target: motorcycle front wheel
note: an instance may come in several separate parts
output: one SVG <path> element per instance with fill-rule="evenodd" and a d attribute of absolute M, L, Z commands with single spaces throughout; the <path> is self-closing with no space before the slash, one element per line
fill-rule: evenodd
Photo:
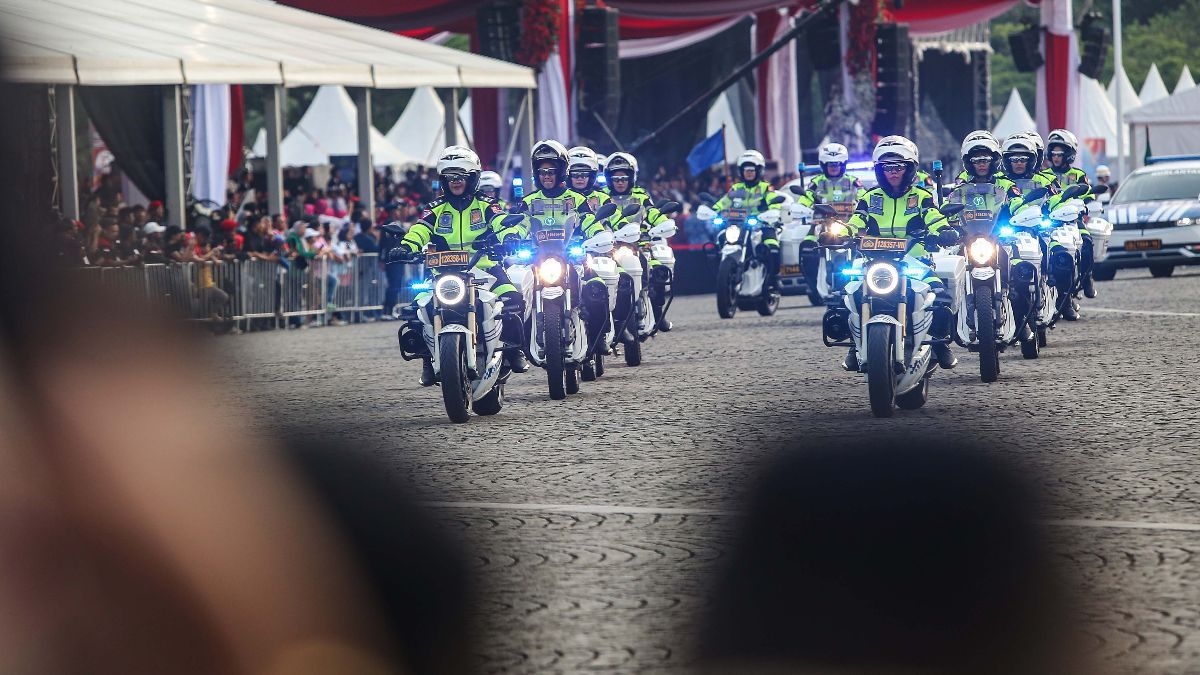
<path fill-rule="evenodd" d="M 737 293 L 736 288 L 740 280 L 741 273 L 737 261 L 731 257 L 727 257 L 721 260 L 717 275 L 716 295 L 719 317 L 726 319 L 733 318 L 737 311 Z"/>
<path fill-rule="evenodd" d="M 867 358 L 867 367 L 866 371 L 871 409 L 875 417 L 892 417 L 894 413 L 895 387 L 895 374 L 893 368 L 893 330 L 889 324 L 870 324 L 867 328 L 866 344 Z"/>
<path fill-rule="evenodd" d="M 463 337 L 462 333 L 449 333 L 439 336 L 441 390 L 447 415 L 453 422 L 462 423 L 469 421 L 470 383 Z"/>
<path fill-rule="evenodd" d="M 543 334 L 545 346 L 545 368 L 547 376 L 550 397 L 554 400 L 563 400 L 566 396 L 565 380 L 563 307 L 560 300 L 547 300 L 543 306 Z"/>
<path fill-rule="evenodd" d="M 976 332 L 978 340 L 980 371 L 981 380 L 986 383 L 994 382 L 998 379 L 1000 366 L 999 361 L 999 353 L 996 341 L 996 332 L 994 318 L 994 290 L 991 285 L 985 283 L 977 286 L 974 290 L 974 294 L 976 317 Z"/>

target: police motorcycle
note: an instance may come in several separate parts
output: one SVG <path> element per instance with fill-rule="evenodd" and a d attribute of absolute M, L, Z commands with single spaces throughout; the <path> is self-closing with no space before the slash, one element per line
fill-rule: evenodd
<path fill-rule="evenodd" d="M 847 330 L 834 326 L 834 334 L 827 334 L 831 326 L 826 322 L 825 344 L 829 346 L 855 347 L 859 356 L 859 371 L 866 375 L 871 411 L 877 417 L 892 417 L 895 408 L 916 409 L 926 404 L 930 378 L 937 367 L 928 334 L 934 318 L 935 292 L 922 280 L 930 271 L 929 265 L 907 256 L 908 238 L 860 236 L 854 244 L 859 256 L 841 272 L 852 279 L 845 286 L 844 304 L 849 313 Z M 962 211 L 962 204 L 945 204 L 939 210 L 945 218 Z M 912 290 L 913 306 L 908 307 L 908 294 Z"/>
<path fill-rule="evenodd" d="M 441 386 L 442 396 L 448 418 L 460 424 L 469 420 L 469 409 L 482 416 L 498 414 L 504 405 L 504 387 L 512 371 L 504 358 L 504 350 L 520 347 L 502 342 L 502 326 L 505 321 L 522 322 L 518 315 L 504 312 L 504 305 L 498 296 L 486 289 L 495 282 L 495 276 L 474 266 L 485 256 L 499 255 L 502 250 L 493 232 L 474 243 L 475 253 L 468 250 L 433 251 L 409 255 L 396 262 L 425 265 L 426 277 L 412 285 L 413 290 L 424 292 L 414 307 L 410 306 L 401 311 L 406 322 L 399 332 L 401 355 L 406 360 L 416 360 L 429 353 L 436 380 Z M 507 227 L 521 221 L 519 217 L 508 216 L 504 222 Z"/>
<path fill-rule="evenodd" d="M 819 245 L 821 252 L 816 280 L 806 280 L 807 295 L 813 306 L 829 305 L 831 303 L 840 304 L 840 292 L 845 280 L 837 273 L 852 261 L 853 248 L 833 243 L 840 240 L 840 236 L 831 238 L 824 236 L 832 228 L 845 229 L 844 220 L 850 217 L 856 205 L 854 201 L 828 203 L 826 209 L 809 208 L 797 203 L 790 206 L 793 218 L 812 218 L 812 232 L 820 241 L 824 238 L 832 243 Z M 794 185 L 789 188 L 793 194 L 802 195 L 806 192 L 802 185 Z"/>
<path fill-rule="evenodd" d="M 627 366 L 636 367 L 642 363 L 641 343 L 656 335 L 662 324 L 656 320 L 652 307 L 661 307 L 661 313 L 664 317 L 673 300 L 672 286 L 675 255 L 666 241 L 678 231 L 674 221 L 669 219 L 644 231 L 643 223 L 646 213 L 638 204 L 628 204 L 621 208 L 622 225 L 612 233 L 616 243 L 612 254 L 613 258 L 628 275 L 628 282 L 632 284 L 631 292 L 620 294 L 613 315 L 615 330 L 612 346 L 620 345 Z M 672 215 L 682 209 L 678 202 L 667 202 L 658 210 L 665 215 Z M 658 261 L 660 265 L 650 266 L 650 259 Z"/>
<path fill-rule="evenodd" d="M 761 225 L 779 222 L 782 213 L 775 207 L 787 201 L 785 196 L 778 195 L 755 210 L 744 204 L 746 193 L 741 189 L 730 192 L 731 206 L 718 213 L 710 207 L 718 201 L 706 193 L 699 196 L 704 202 L 697 208 L 697 217 L 720 228 L 716 242 L 705 247 L 711 252 L 715 252 L 719 244 L 721 260 L 718 268 L 716 297 L 719 316 L 731 319 L 738 310 L 756 309 L 763 316 L 773 316 L 778 308 L 780 297 L 779 291 L 768 288 L 766 263 L 768 254 L 762 239 Z"/>
<path fill-rule="evenodd" d="M 1032 279 L 1028 274 L 1017 275 L 1017 284 L 1012 282 L 1014 260 L 1024 260 L 1025 256 L 1040 255 L 1035 239 L 1018 237 L 1012 226 L 1000 224 L 1011 219 L 1006 205 L 994 214 L 991 208 L 966 208 L 961 212 L 959 227 L 963 233 L 962 247 L 965 254 L 969 276 L 964 305 L 959 313 L 956 340 L 970 351 L 979 353 L 981 381 L 988 383 L 998 380 L 1000 368 L 999 355 L 1009 346 L 1034 340 L 1036 327 L 1030 323 L 1032 316 L 1027 306 L 1034 290 L 1029 286 Z M 1047 193 L 1046 188 L 1038 188 L 1025 195 L 1032 203 L 1041 200 Z M 1015 294 L 1024 298 L 1016 304 L 1022 312 L 1015 312 L 1012 298 Z M 1040 213 L 1039 209 L 1032 205 L 1024 210 Z M 979 187 L 989 192 L 993 189 L 989 183 Z M 1021 330 L 1028 325 L 1029 331 Z"/>

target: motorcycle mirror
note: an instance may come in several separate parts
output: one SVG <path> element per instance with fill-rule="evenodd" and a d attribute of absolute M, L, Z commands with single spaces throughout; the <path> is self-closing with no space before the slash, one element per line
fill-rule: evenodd
<path fill-rule="evenodd" d="M 608 202 L 601 206 L 600 206 L 595 215 L 598 220 L 606 220 L 614 215 L 617 210 L 616 204 L 612 202 Z"/>
<path fill-rule="evenodd" d="M 665 215 L 672 215 L 681 211 L 683 206 L 679 202 L 673 201 L 668 201 L 659 208 L 659 211 Z"/>
<path fill-rule="evenodd" d="M 1091 187 L 1092 194 L 1097 195 L 1101 195 L 1107 193 L 1110 189 L 1108 185 L 1103 184 L 1099 184 Z"/>
<path fill-rule="evenodd" d="M 389 223 L 383 226 L 382 231 L 386 234 L 401 237 L 405 236 L 405 231 L 399 223 L 393 222 L 394 223 Z"/>
<path fill-rule="evenodd" d="M 709 193 L 705 192 L 701 192 L 698 196 L 701 201 L 706 205 L 711 206 L 716 203 L 717 199 Z"/>
<path fill-rule="evenodd" d="M 1025 203 L 1038 201 L 1046 197 L 1049 191 L 1044 187 L 1040 187 L 1034 189 L 1023 195 Z"/>
<path fill-rule="evenodd" d="M 938 210 L 941 214 L 948 217 L 951 216 L 956 215 L 964 210 L 965 206 L 964 204 L 956 203 L 947 203 L 939 207 Z"/>
<path fill-rule="evenodd" d="M 837 215 L 837 211 L 829 204 L 818 203 L 813 205 L 812 208 L 815 215 L 825 217 L 833 216 Z"/>
<path fill-rule="evenodd" d="M 527 204 L 521 201 L 517 201 L 519 202 L 512 203 L 509 208 L 509 213 L 514 214 L 518 214 L 523 213 L 528 210 Z"/>
<path fill-rule="evenodd" d="M 798 195 L 804 195 L 805 191 L 803 187 L 799 185 L 792 185 L 788 188 L 793 194 Z"/>
<path fill-rule="evenodd" d="M 623 217 L 628 218 L 635 216 L 641 211 L 641 206 L 637 204 L 627 204 L 621 209 L 621 213 Z"/>
<path fill-rule="evenodd" d="M 503 218 L 501 222 L 506 227 L 512 227 L 518 225 L 524 220 L 524 216 L 520 214 L 512 214 Z"/>
<path fill-rule="evenodd" d="M 1087 187 L 1081 184 L 1075 184 L 1067 188 L 1062 195 L 1062 201 L 1066 201 L 1083 196 L 1088 191 Z"/>
<path fill-rule="evenodd" d="M 776 205 L 784 202 L 788 199 L 783 195 L 777 195 L 768 200 L 768 204 L 772 205 Z"/>
<path fill-rule="evenodd" d="M 946 186 L 941 186 L 940 193 L 943 198 L 948 197 L 953 192 L 953 188 Z"/>

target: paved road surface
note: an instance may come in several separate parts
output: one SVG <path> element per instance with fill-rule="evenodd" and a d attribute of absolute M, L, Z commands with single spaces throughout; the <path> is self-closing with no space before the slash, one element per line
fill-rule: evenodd
<path fill-rule="evenodd" d="M 614 365 L 606 376 L 566 402 L 549 401 L 540 370 L 513 379 L 502 414 L 456 426 L 446 421 L 437 390 L 417 388 L 418 365 L 401 361 L 395 346 L 395 323 L 245 335 L 222 339 L 237 379 L 237 404 L 308 427 L 324 429 L 361 445 L 399 473 L 440 495 L 439 521 L 470 539 L 486 594 L 483 612 L 499 628 L 484 639 L 482 658 L 489 670 L 502 672 L 687 671 L 690 631 L 705 605 L 704 588 L 736 525 L 735 509 L 749 480 L 773 455 L 822 440 L 885 439 L 936 430 L 952 440 L 997 439 L 1001 452 L 1042 469 L 1054 517 L 1065 520 L 1057 548 L 1088 598 L 1087 632 L 1099 657 L 1120 671 L 1200 673 L 1200 409 L 1196 359 L 1200 349 L 1200 274 L 1183 272 L 1170 279 L 1153 279 L 1144 271 L 1124 271 L 1085 307 L 1085 319 L 1054 331 L 1042 359 L 1028 363 L 1012 352 L 1003 356 L 1001 383 L 986 386 L 978 380 L 976 357 L 962 353 L 958 370 L 936 375 L 927 407 L 882 421 L 870 417 L 862 381 L 838 368 L 843 353 L 820 345 L 820 312 L 793 296 L 772 319 L 744 313 L 719 321 L 711 296 L 681 298 L 673 313 L 677 330 L 648 344 L 645 363 L 638 370 Z"/>

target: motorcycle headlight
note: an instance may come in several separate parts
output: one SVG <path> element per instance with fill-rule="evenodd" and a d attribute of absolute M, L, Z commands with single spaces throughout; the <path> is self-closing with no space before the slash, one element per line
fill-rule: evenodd
<path fill-rule="evenodd" d="M 462 278 L 446 275 L 438 278 L 434 285 L 434 292 L 439 302 L 445 305 L 455 305 L 463 301 L 466 295 L 466 285 Z"/>
<path fill-rule="evenodd" d="M 550 258 L 542 262 L 538 269 L 538 272 L 541 280 L 544 284 L 551 285 L 558 283 L 562 276 L 564 268 L 561 262 L 554 258 Z"/>
<path fill-rule="evenodd" d="M 849 233 L 849 229 L 845 224 L 838 222 L 834 222 L 829 226 L 828 233 L 837 237 L 846 237 Z"/>
<path fill-rule="evenodd" d="M 866 284 L 871 291 L 878 295 L 886 295 L 895 291 L 899 283 L 899 274 L 893 265 L 885 263 L 877 263 L 867 269 L 865 274 Z"/>
<path fill-rule="evenodd" d="M 973 241 L 970 245 L 968 250 L 971 260 L 978 265 L 986 265 L 993 259 L 996 253 L 996 248 L 994 244 L 986 239 L 980 238 Z"/>
<path fill-rule="evenodd" d="M 729 225 L 725 230 L 725 238 L 727 243 L 735 243 L 740 241 L 741 231 L 738 225 Z"/>

